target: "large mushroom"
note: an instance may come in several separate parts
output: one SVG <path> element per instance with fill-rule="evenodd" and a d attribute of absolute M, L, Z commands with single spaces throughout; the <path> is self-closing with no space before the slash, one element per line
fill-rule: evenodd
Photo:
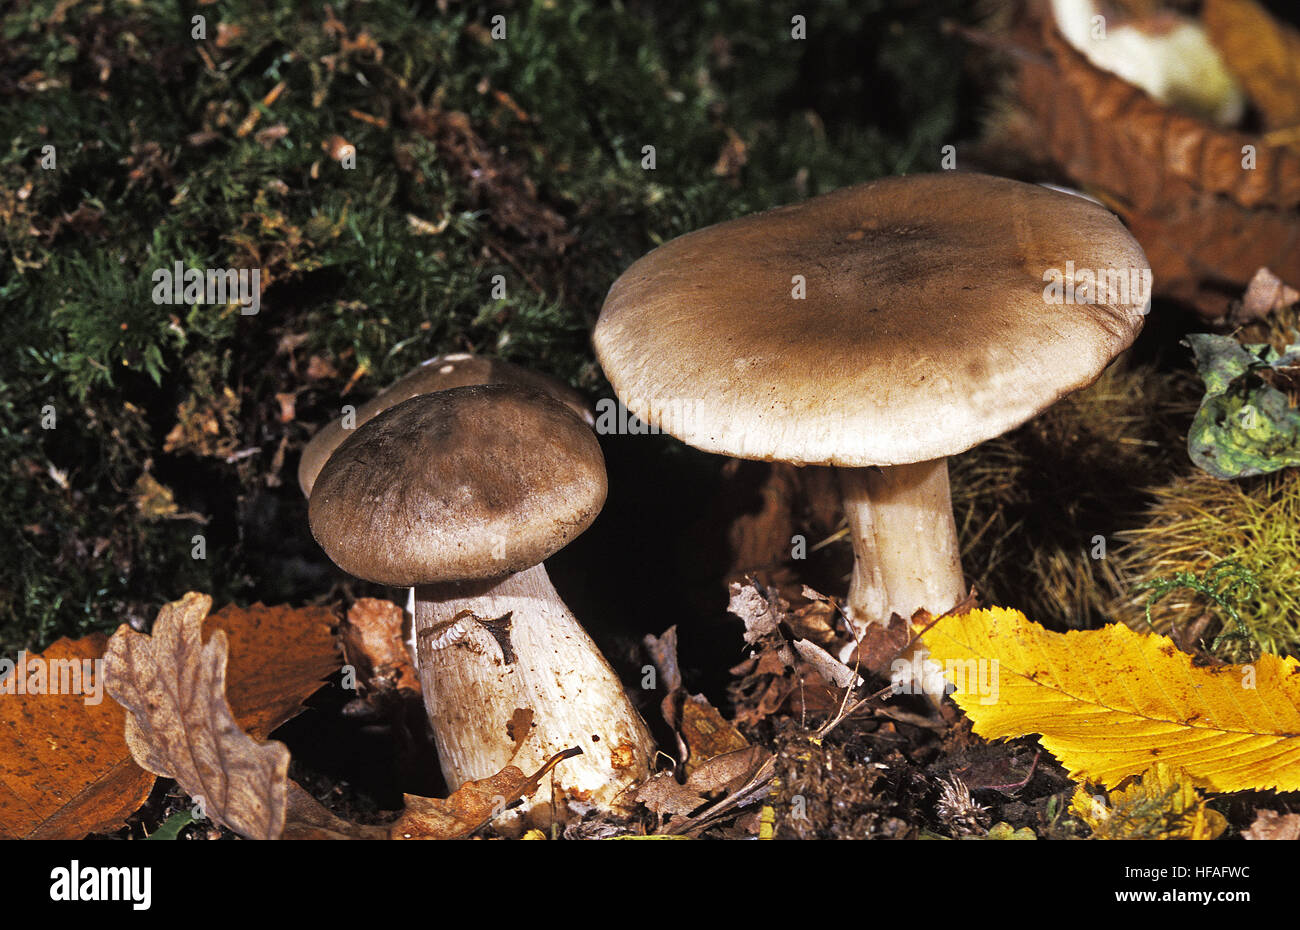
<path fill-rule="evenodd" d="M 680 236 L 636 261 L 611 287 L 593 334 L 596 351 L 613 388 L 632 413 L 699 449 L 743 458 L 836 466 L 856 559 L 847 604 L 858 630 L 922 608 L 937 613 L 954 606 L 966 591 L 949 492 L 947 457 L 1018 426 L 1069 393 L 1087 386 L 1137 337 L 1149 307 L 1150 268 L 1138 243 L 1108 210 L 1079 197 L 996 177 L 951 172 L 876 181 Z"/>
<path fill-rule="evenodd" d="M 430 358 L 383 390 L 356 410 L 351 418 L 341 417 L 323 426 L 304 448 L 298 468 L 298 481 L 304 497 L 309 497 L 316 478 L 333 451 L 357 428 L 388 408 L 415 396 L 456 387 L 481 384 L 512 384 L 536 389 L 555 397 L 592 425 L 595 420 L 581 395 L 567 385 L 553 378 L 496 358 L 465 353 L 453 353 Z"/>
<path fill-rule="evenodd" d="M 556 769 L 557 802 L 572 798 L 610 810 L 632 805 L 626 788 L 647 776 L 655 746 L 609 664 L 554 590 L 542 562 L 585 530 L 603 506 L 607 485 L 602 454 L 593 432 L 567 407 L 543 393 L 504 384 L 461 387 L 418 396 L 389 408 L 352 433 L 329 458 L 315 481 L 308 508 L 312 531 L 331 559 L 344 570 L 376 583 L 415 588 L 419 676 L 443 771 L 450 788 L 495 774 L 509 763 L 531 773 L 555 753 L 576 746 L 584 751 Z M 553 795 L 547 781 L 522 810 L 535 822 L 545 819 Z"/>

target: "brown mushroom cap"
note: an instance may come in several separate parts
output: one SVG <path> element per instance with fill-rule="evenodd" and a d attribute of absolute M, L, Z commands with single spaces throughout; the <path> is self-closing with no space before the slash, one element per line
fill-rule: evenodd
<path fill-rule="evenodd" d="M 338 447 L 319 474 L 308 505 L 312 532 L 331 559 L 348 573 L 378 583 L 401 586 L 501 577 L 538 564 L 583 532 L 601 510 L 607 489 L 603 457 L 594 434 L 569 408 L 544 393 L 508 385 L 478 385 L 420 395 L 389 408 L 355 431 Z"/>
<path fill-rule="evenodd" d="M 1044 297 L 1048 269 L 1116 270 L 1126 276 L 1150 268 L 1139 245 L 1111 212 L 1081 198 L 1002 178 L 949 172 L 871 182 L 678 237 L 638 260 L 613 284 L 592 335 L 601 364 L 620 399 L 640 418 L 703 450 L 746 458 L 844 466 L 890 465 L 926 461 L 957 453 L 1023 423 L 1062 396 L 1090 384 L 1140 332 L 1150 293 L 1094 304 L 1050 304 Z M 806 278 L 806 299 L 791 299 L 794 275 Z"/>
<path fill-rule="evenodd" d="M 393 383 L 356 411 L 354 428 L 358 428 L 383 411 L 410 398 L 435 391 L 477 384 L 514 384 L 539 390 L 556 398 L 590 423 L 595 422 L 586 402 L 578 392 L 558 380 L 499 359 L 462 353 L 433 357 Z M 320 429 L 303 450 L 298 471 L 299 484 L 304 496 L 310 497 L 314 482 L 327 460 L 352 431 L 344 429 L 341 418 L 330 422 Z"/>

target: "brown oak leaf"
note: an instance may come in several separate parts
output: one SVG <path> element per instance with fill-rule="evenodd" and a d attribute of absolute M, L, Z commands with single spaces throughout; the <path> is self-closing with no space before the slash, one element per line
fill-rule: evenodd
<path fill-rule="evenodd" d="M 149 637 L 122 626 L 110 640 L 105 661 L 106 689 L 129 713 L 126 722 L 126 741 L 137 764 L 158 775 L 174 778 L 184 791 L 201 803 L 205 815 L 247 838 L 278 839 L 285 825 L 289 750 L 279 742 L 259 743 L 240 728 L 226 699 L 227 636 L 221 629 L 214 632 L 205 646 L 201 640 L 202 624 L 212 603 L 209 596 L 192 593 L 163 607 Z"/>

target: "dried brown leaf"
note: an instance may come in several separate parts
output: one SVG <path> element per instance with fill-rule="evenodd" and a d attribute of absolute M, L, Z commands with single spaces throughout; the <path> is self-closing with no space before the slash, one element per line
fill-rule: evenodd
<path fill-rule="evenodd" d="M 685 762 L 685 770 L 689 776 L 694 770 L 713 757 L 749 747 L 749 743 L 739 731 L 702 695 L 691 695 L 683 702 L 681 710 L 682 716 L 679 730 L 688 752 Z"/>
<path fill-rule="evenodd" d="M 677 629 L 675 625 L 666 630 L 661 636 L 645 635 L 643 642 L 658 670 L 662 685 L 667 692 L 671 693 L 683 687 L 677 652 Z"/>
<path fill-rule="evenodd" d="M 1219 129 L 1157 103 L 1138 88 L 1093 65 L 1046 25 L 1041 38 L 1044 56 L 1026 56 L 1020 71 L 1019 98 L 1045 151 L 1077 182 L 1096 193 L 1128 222 L 1151 262 L 1157 294 L 1194 302 L 1203 316 L 1218 317 L 1226 307 L 1225 289 L 1242 288 L 1259 267 L 1267 266 L 1289 281 L 1300 277 L 1300 153 L 1259 136 Z M 1253 159 L 1253 167 L 1246 167 L 1247 152 Z"/>
<path fill-rule="evenodd" d="M 779 606 L 775 604 L 750 580 L 744 583 L 732 582 L 729 586 L 730 600 L 727 608 L 728 612 L 741 619 L 745 626 L 744 641 L 749 644 L 754 644 L 766 637 L 778 634 L 778 625 L 781 618 Z"/>
<path fill-rule="evenodd" d="M 324 680 L 341 666 L 333 629 L 336 619 L 328 609 L 320 607 L 269 606 L 258 603 L 246 608 L 229 605 L 208 616 L 203 628 L 205 637 L 220 629 L 226 635 L 229 649 L 226 696 L 239 725 L 257 738 L 264 738 L 278 727 L 303 711 L 302 702 L 324 685 Z"/>
<path fill-rule="evenodd" d="M 804 585 L 802 594 L 811 602 L 790 612 L 786 617 L 787 623 L 796 636 L 813 641 L 825 647 L 837 639 L 838 609 L 831 599 Z"/>
<path fill-rule="evenodd" d="M 289 780 L 285 826 L 280 838 L 288 840 L 383 840 L 389 837 L 388 828 L 357 824 L 338 817 L 329 811 L 295 782 Z"/>
<path fill-rule="evenodd" d="M 1240 308 L 1233 314 L 1233 323 L 1239 325 L 1265 319 L 1271 313 L 1289 306 L 1300 300 L 1300 293 L 1266 268 L 1261 267 L 1251 279 L 1243 296 Z"/>
<path fill-rule="evenodd" d="M 1196 304 L 1203 318 L 1218 318 L 1227 310 L 1230 293 L 1242 289 L 1260 266 L 1270 267 L 1287 280 L 1300 280 L 1300 213 L 1294 210 L 1261 209 L 1250 210 L 1223 198 L 1200 196 L 1179 204 L 1164 206 L 1148 212 L 1122 213 L 1133 234 L 1139 240 L 1154 272 L 1156 293 Z"/>
<path fill-rule="evenodd" d="M 817 645 L 807 640 L 796 640 L 791 644 L 799 654 L 800 658 L 820 674 L 822 678 L 840 688 L 857 688 L 864 680 L 851 669 Z"/>
<path fill-rule="evenodd" d="M 201 642 L 202 624 L 212 603 L 206 595 L 192 593 L 163 607 L 149 637 L 123 626 L 110 638 L 105 661 L 106 689 L 127 710 L 126 741 L 137 763 L 150 772 L 175 779 L 184 790 L 202 804 L 205 815 L 245 837 L 271 839 L 279 837 L 285 824 L 289 752 L 280 742 L 259 743 L 240 729 L 225 697 L 227 638 L 224 631 L 215 631 L 205 646 Z"/>
<path fill-rule="evenodd" d="M 1021 70 L 1020 99 L 1044 133 L 1044 140 L 1052 156 L 1078 181 L 1103 191 L 1130 210 L 1147 211 L 1158 205 L 1181 202 L 1199 193 L 1218 194 L 1246 208 L 1271 207 L 1290 210 L 1300 204 L 1300 155 L 1288 149 L 1268 145 L 1259 137 L 1221 129 L 1158 104 L 1135 86 L 1094 66 L 1048 25 L 1041 36 L 1048 60 L 1027 59 Z M 1256 152 L 1256 168 L 1243 170 L 1243 147 L 1249 145 Z"/>
<path fill-rule="evenodd" d="M 775 757 L 770 753 L 762 750 L 757 758 L 758 763 L 751 776 L 742 784 L 732 789 L 723 797 L 693 816 L 675 819 L 664 832 L 671 835 L 697 835 L 704 830 L 738 814 L 741 809 L 769 795 L 775 770 Z"/>
<path fill-rule="evenodd" d="M 705 799 L 698 791 L 677 782 L 670 772 L 659 772 L 638 789 L 636 797 L 639 802 L 654 813 L 662 815 L 687 815 L 705 803 Z"/>
<path fill-rule="evenodd" d="M 4 736 L 0 758 L 0 835 L 69 839 L 117 828 L 146 798 L 155 778 L 133 761 L 125 739 L 125 712 L 113 699 L 88 705 L 81 694 L 15 696 L 0 703 L 0 733 Z M 231 705 L 240 725 L 263 737 L 301 711 L 301 701 L 321 686 L 321 680 L 338 666 L 331 630 L 332 614 L 318 607 L 295 610 L 257 605 L 247 610 L 230 607 L 207 618 L 205 632 L 223 628 L 231 639 L 228 684 Z M 59 640 L 38 658 L 47 663 L 103 658 L 108 638 L 98 635 L 77 641 Z"/>
<path fill-rule="evenodd" d="M 694 770 L 686 779 L 686 786 L 702 794 L 732 793 L 750 781 L 772 754 L 758 746 L 748 746 L 710 758 Z"/>
<path fill-rule="evenodd" d="M 858 645 L 856 659 L 860 667 L 878 675 L 889 676 L 892 664 L 901 654 L 911 638 L 911 631 L 907 621 L 895 614 L 888 625 L 870 624 L 862 635 Z"/>
<path fill-rule="evenodd" d="M 515 766 L 509 765 L 496 774 L 480 780 L 467 782 L 445 799 L 405 795 L 405 812 L 388 828 L 392 839 L 455 839 L 467 837 L 518 800 L 535 792 L 546 774 L 565 759 L 582 752 L 575 748 L 558 753 L 552 757 L 532 776 L 527 776 Z"/>
<path fill-rule="evenodd" d="M 767 569 L 790 557 L 791 538 L 795 530 L 794 503 L 799 497 L 797 468 L 785 463 L 774 463 L 769 466 L 760 486 L 744 494 L 747 500 L 753 493 L 760 501 L 757 510 L 744 512 L 732 519 L 727 531 L 730 554 L 729 576 Z M 724 476 L 735 479 L 736 468 L 724 468 Z M 745 482 L 736 482 L 738 486 L 745 487 Z"/>

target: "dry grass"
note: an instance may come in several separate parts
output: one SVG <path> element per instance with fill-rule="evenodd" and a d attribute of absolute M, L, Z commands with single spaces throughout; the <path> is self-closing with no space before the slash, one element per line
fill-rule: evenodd
<path fill-rule="evenodd" d="M 1088 628 L 1107 622 L 1116 596 L 1126 585 L 1112 558 L 1119 532 L 1140 525 L 1149 498 L 1144 488 L 1163 483 L 1188 467 L 1184 437 L 1200 396 L 1194 376 L 1125 365 L 1121 359 L 1090 388 L 1063 399 L 1038 418 L 1010 434 L 985 443 L 951 461 L 953 499 L 966 570 L 986 602 L 1017 607 L 1037 621 L 1054 628 Z M 1097 536 L 1105 538 L 1107 558 L 1091 557 Z"/>
<path fill-rule="evenodd" d="M 1276 474 L 1227 482 L 1196 471 L 1182 476 L 1152 490 L 1153 499 L 1142 526 L 1126 531 L 1111 560 L 1124 585 L 1112 608 L 1114 615 L 1136 629 L 1147 629 L 1144 615 L 1147 593 L 1133 590 L 1136 585 L 1183 572 L 1200 575 L 1223 560 L 1231 559 L 1255 575 L 1260 589 L 1237 605 L 1243 622 L 1260 648 L 1271 653 L 1300 655 L 1300 470 L 1290 468 Z M 1182 588 L 1168 595 L 1152 608 L 1152 621 L 1158 630 L 1189 623 L 1210 607 L 1202 596 Z M 1227 641 L 1225 658 L 1235 658 L 1242 644 Z"/>

